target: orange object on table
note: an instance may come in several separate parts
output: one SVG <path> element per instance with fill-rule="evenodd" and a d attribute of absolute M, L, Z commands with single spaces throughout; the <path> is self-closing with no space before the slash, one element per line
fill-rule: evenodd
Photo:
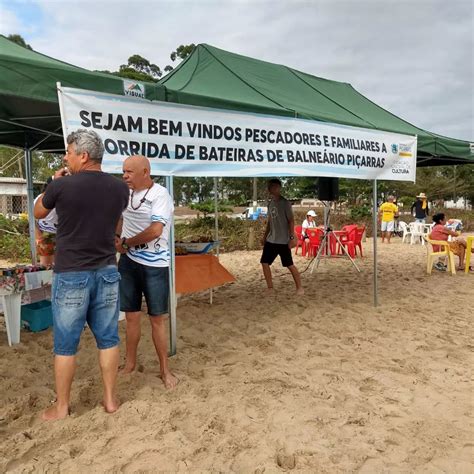
<path fill-rule="evenodd" d="M 201 254 L 197 255 L 186 255 L 176 256 L 175 261 L 176 293 L 183 294 L 197 292 L 223 285 L 223 284 L 235 281 L 235 277 L 223 267 L 215 256 L 210 254 Z"/>

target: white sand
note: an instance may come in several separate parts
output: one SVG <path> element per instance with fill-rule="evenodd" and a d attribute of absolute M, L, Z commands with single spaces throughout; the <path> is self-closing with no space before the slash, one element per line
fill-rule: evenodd
<path fill-rule="evenodd" d="M 398 238 L 393 245 L 380 246 L 380 308 L 372 307 L 372 262 L 369 241 L 366 245 L 369 257 L 359 260 L 364 273 L 358 275 L 347 261 L 325 261 L 315 274 L 304 273 L 303 279 L 307 297 L 296 299 L 291 279 L 287 275 L 276 280 L 277 297 L 265 299 L 259 265 L 259 252 L 223 254 L 222 262 L 237 278 L 237 283 L 217 290 L 211 307 L 206 293 L 181 298 L 178 309 L 178 354 L 170 364 L 182 381 L 176 390 L 168 393 L 162 386 L 147 323 L 144 319 L 139 372 L 120 378 L 119 390 L 123 405 L 115 415 L 106 415 L 100 406 L 101 387 L 94 341 L 87 331 L 82 341 L 72 399 L 73 415 L 64 421 L 43 424 L 37 416 L 54 396 L 51 331 L 38 334 L 22 333 L 22 344 L 9 349 L 4 328 L 0 331 L 1 387 L 0 428 L 0 471 L 24 471 L 81 472 L 195 471 L 276 472 L 293 469 L 304 472 L 473 472 L 472 311 L 474 300 L 474 275 L 425 274 L 425 247 L 401 245 Z M 303 270 L 307 261 L 298 257 L 296 264 Z M 276 274 L 284 273 L 277 263 Z"/>

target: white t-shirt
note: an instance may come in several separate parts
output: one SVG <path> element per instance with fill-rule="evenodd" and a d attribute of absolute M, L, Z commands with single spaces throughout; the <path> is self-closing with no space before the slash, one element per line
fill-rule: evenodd
<path fill-rule="evenodd" d="M 161 185 L 154 183 L 152 187 L 149 191 L 144 202 L 140 204 L 141 199 L 143 199 L 148 190 L 147 189 L 133 193 L 133 203 L 132 200 L 132 190 L 130 193 L 130 199 L 127 207 L 123 214 L 123 218 L 122 237 L 129 238 L 133 237 L 140 233 L 150 226 L 154 222 L 159 222 L 163 224 L 163 230 L 161 236 L 147 243 L 130 248 L 127 253 L 128 257 L 138 263 L 149 266 L 156 267 L 168 267 L 170 262 L 170 255 L 168 243 L 169 234 L 174 210 L 173 200 L 167 190 Z M 139 209 L 132 209 L 132 203 L 135 208 Z"/>
<path fill-rule="evenodd" d="M 303 233 L 306 229 L 311 228 L 317 228 L 316 223 L 313 219 L 310 223 L 307 219 L 305 219 L 302 224 Z"/>
<path fill-rule="evenodd" d="M 56 234 L 57 230 L 58 219 L 57 214 L 54 207 L 45 218 L 37 220 L 37 226 L 42 232 L 46 232 Z M 35 198 L 34 203 L 35 204 L 39 198 L 39 196 Z"/>

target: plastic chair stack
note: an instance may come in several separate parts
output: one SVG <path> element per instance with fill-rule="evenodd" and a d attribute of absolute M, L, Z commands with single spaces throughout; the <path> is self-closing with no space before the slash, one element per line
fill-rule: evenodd
<path fill-rule="evenodd" d="M 424 236 L 424 239 L 432 246 L 431 253 L 428 245 L 427 248 L 427 274 L 431 274 L 433 265 L 436 259 L 440 257 L 446 257 L 448 262 L 448 270 L 452 275 L 456 274 L 454 259 L 454 255 L 451 251 L 448 242 L 444 241 L 433 240 L 428 236 Z"/>

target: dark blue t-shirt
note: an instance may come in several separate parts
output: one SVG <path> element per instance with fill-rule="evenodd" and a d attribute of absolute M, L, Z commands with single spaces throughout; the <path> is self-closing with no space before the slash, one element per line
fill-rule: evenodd
<path fill-rule="evenodd" d="M 101 171 L 83 171 L 76 174 L 57 179 L 49 184 L 43 198 L 43 206 L 48 209 L 56 209 L 58 220 L 56 240 L 55 272 L 64 272 L 92 270 L 116 263 L 116 252 L 114 243 L 115 231 L 117 223 L 128 202 L 129 196 L 129 190 L 126 184 L 118 179 Z"/>

